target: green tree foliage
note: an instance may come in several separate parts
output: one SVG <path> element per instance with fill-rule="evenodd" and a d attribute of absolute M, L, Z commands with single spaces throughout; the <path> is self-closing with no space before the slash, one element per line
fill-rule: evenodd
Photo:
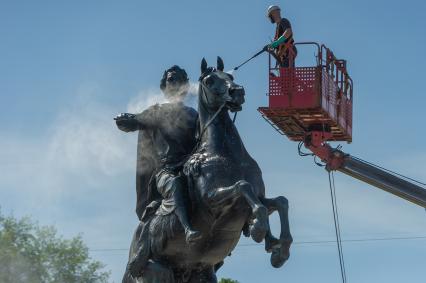
<path fill-rule="evenodd" d="M 222 278 L 219 282 L 220 283 L 239 283 L 239 281 L 234 280 L 226 278 Z"/>
<path fill-rule="evenodd" d="M 108 282 L 109 273 L 101 270 L 105 267 L 100 262 L 91 260 L 88 253 L 88 249 L 83 242 L 80 236 L 68 240 L 58 236 L 54 227 L 42 227 L 33 222 L 29 218 L 17 219 L 13 217 L 3 217 L 0 210 L 0 282 L 5 283 L 98 283 Z"/>

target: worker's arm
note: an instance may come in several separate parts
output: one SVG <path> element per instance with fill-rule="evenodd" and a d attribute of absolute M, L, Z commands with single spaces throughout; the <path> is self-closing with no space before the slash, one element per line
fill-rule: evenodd
<path fill-rule="evenodd" d="M 291 28 L 287 28 L 281 36 L 276 40 L 270 44 L 271 49 L 272 48 L 276 48 L 283 43 L 289 38 L 292 36 L 292 30 Z"/>

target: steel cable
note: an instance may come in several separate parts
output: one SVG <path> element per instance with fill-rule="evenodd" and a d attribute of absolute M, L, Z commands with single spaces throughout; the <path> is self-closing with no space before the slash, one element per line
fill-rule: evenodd
<path fill-rule="evenodd" d="M 335 188 L 334 175 L 332 172 L 328 172 L 329 184 L 331 198 L 333 214 L 334 224 L 335 228 L 336 240 L 338 249 L 339 259 L 340 268 L 342 280 L 343 283 L 346 283 L 347 281 L 345 265 L 343 253 L 342 243 L 341 239 L 340 226 L 338 212 L 336 195 Z"/>

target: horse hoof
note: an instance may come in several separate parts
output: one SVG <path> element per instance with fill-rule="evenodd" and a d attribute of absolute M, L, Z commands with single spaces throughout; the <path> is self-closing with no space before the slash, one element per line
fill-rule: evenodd
<path fill-rule="evenodd" d="M 189 244 L 194 244 L 194 243 L 202 238 L 202 236 L 201 232 L 192 230 L 187 230 L 186 233 L 186 242 Z"/>
<path fill-rule="evenodd" d="M 289 259 L 290 253 L 290 248 L 292 241 L 291 237 L 289 240 L 280 240 L 281 244 L 282 245 L 278 248 L 273 248 L 272 250 L 271 259 L 270 257 L 271 265 L 275 268 L 279 268 L 283 266 L 285 262 Z"/>
<path fill-rule="evenodd" d="M 250 234 L 253 240 L 258 243 L 262 242 L 266 235 L 266 231 L 261 227 L 259 226 L 259 222 L 256 220 L 254 220 L 254 222 L 250 230 Z"/>
<path fill-rule="evenodd" d="M 248 224 L 245 224 L 242 231 L 244 236 L 246 237 L 250 237 L 250 228 Z"/>
<path fill-rule="evenodd" d="M 285 255 L 285 254 L 283 255 L 282 256 L 280 251 L 275 252 L 272 253 L 270 261 L 271 261 L 271 265 L 275 268 L 279 268 L 283 266 L 286 261 L 288 260 L 289 256 L 289 254 Z M 281 250 L 280 248 L 279 250 Z"/>

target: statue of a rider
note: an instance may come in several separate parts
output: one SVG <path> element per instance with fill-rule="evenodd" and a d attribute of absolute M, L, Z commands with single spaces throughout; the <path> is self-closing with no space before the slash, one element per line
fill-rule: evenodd
<path fill-rule="evenodd" d="M 139 250 L 134 258 L 130 262 L 128 267 L 132 275 L 136 276 L 140 274 L 149 258 L 150 250 L 147 238 L 149 234 L 146 224 L 153 215 L 167 215 L 172 213 L 176 214 L 185 232 L 187 242 L 191 243 L 201 238 L 201 233 L 193 229 L 188 215 L 189 205 L 186 179 L 182 173 L 182 168 L 187 158 L 191 153 L 196 143 L 197 120 L 198 116 L 197 111 L 183 104 L 189 88 L 189 80 L 185 70 L 175 65 L 165 71 L 161 80 L 160 88 L 169 102 L 154 105 L 138 114 L 123 113 L 115 118 L 118 128 L 126 132 L 139 131 L 137 161 L 137 206 L 136 211 L 140 220 Z"/>

